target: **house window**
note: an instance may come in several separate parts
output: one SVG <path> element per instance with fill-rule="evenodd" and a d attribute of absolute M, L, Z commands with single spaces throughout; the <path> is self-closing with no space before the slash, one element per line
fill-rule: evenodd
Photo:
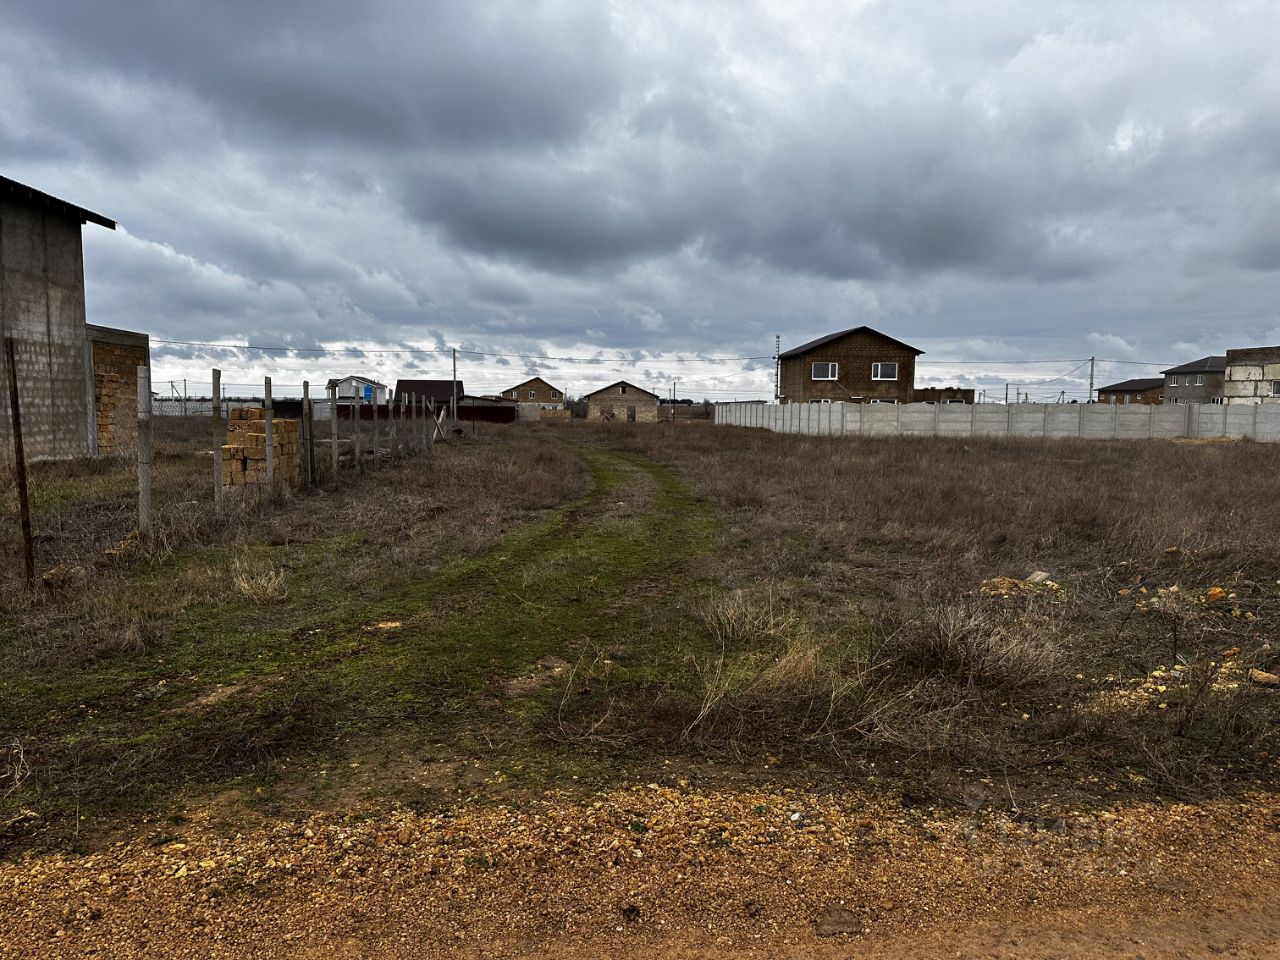
<path fill-rule="evenodd" d="M 552 399 L 560 399 L 560 394 L 558 391 L 552 390 L 550 394 Z"/>
<path fill-rule="evenodd" d="M 620 394 L 624 394 L 628 391 L 625 385 L 620 385 L 619 388 L 619 392 Z"/>
<path fill-rule="evenodd" d="M 1280 396 L 1280 380 L 1272 380 L 1272 386 L 1271 391 L 1273 396 Z"/>
<path fill-rule="evenodd" d="M 871 404 L 882 404 L 895 405 L 898 401 L 895 399 L 872 399 L 868 402 Z"/>
<path fill-rule="evenodd" d="M 872 380 L 897 380 L 898 376 L 898 364 L 895 362 L 872 363 Z"/>
<path fill-rule="evenodd" d="M 1169 381 L 1169 387 L 1174 388 L 1178 387 L 1179 383 L 1179 379 L 1177 375 L 1171 375 Z"/>
<path fill-rule="evenodd" d="M 1204 382 L 1203 374 L 1197 374 L 1195 378 L 1195 386 L 1202 386 Z"/>
<path fill-rule="evenodd" d="M 834 381 L 838 379 L 838 363 L 828 362 L 814 362 L 812 365 L 812 379 L 816 381 Z"/>
<path fill-rule="evenodd" d="M 1220 396 L 1216 396 L 1218 397 L 1213 397 L 1211 403 L 1221 405 L 1225 403 L 1225 398 Z"/>
<path fill-rule="evenodd" d="M 536 399 L 536 390 L 532 389 L 528 391 L 528 399 Z"/>

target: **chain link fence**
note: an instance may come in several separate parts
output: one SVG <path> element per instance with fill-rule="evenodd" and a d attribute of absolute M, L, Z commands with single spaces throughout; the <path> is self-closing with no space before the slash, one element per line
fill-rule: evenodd
<path fill-rule="evenodd" d="M 0 462 L 0 596 L 20 593 L 38 585 L 83 576 L 87 567 L 155 546 L 179 546 L 222 524 L 269 514 L 283 501 L 314 488 L 358 481 L 384 466 L 431 453 L 435 443 L 446 438 L 448 409 L 415 395 L 377 402 L 337 395 L 335 386 L 313 391 L 309 383 L 280 385 L 240 370 L 226 379 L 215 369 L 206 383 L 184 382 L 182 396 L 153 394 L 148 367 L 136 367 L 136 379 L 94 383 L 91 417 L 83 414 L 70 430 L 57 403 L 49 403 L 30 352 L 10 339 L 5 344 Z"/>

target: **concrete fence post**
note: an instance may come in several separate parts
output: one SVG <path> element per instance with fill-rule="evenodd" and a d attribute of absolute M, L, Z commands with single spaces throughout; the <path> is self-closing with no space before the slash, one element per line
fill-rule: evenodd
<path fill-rule="evenodd" d="M 1013 407 L 1008 404 L 1006 399 L 1006 437 L 1012 437 L 1013 433 L 1012 420 L 1012 411 Z"/>
<path fill-rule="evenodd" d="M 267 487 L 270 491 L 274 488 L 274 470 L 275 466 L 273 444 L 273 402 L 271 377 L 264 377 L 264 412 L 265 434 L 266 476 Z"/>
<path fill-rule="evenodd" d="M 152 504 L 152 404 L 150 370 L 147 366 L 137 366 L 138 469 L 139 501 L 138 511 L 139 531 L 144 537 L 149 537 L 153 529 Z"/>
<path fill-rule="evenodd" d="M 968 435 L 972 438 L 976 433 L 976 416 L 977 404 L 975 403 L 970 404 L 970 416 L 969 431 Z"/>
<path fill-rule="evenodd" d="M 1113 409 L 1112 422 L 1112 439 L 1114 440 L 1118 438 L 1118 426 L 1120 403 L 1111 404 Z"/>
<path fill-rule="evenodd" d="M 304 380 L 302 386 L 302 404 L 301 427 L 303 450 L 303 461 L 305 486 L 310 489 L 314 483 L 314 467 L 313 446 L 314 442 L 313 429 L 312 406 L 309 387 L 309 381 Z"/>
<path fill-rule="evenodd" d="M 336 393 L 336 386 L 329 384 L 327 391 L 329 402 L 330 428 L 331 449 L 330 454 L 331 482 L 337 483 L 339 468 L 339 435 L 338 412 Z"/>
<path fill-rule="evenodd" d="M 352 437 L 354 465 L 357 476 L 363 476 L 363 405 L 358 397 L 351 405 L 353 416 Z"/>
<path fill-rule="evenodd" d="M 220 398 L 221 392 L 221 370 L 214 368 L 212 372 L 212 424 L 214 459 L 213 476 L 215 510 L 220 516 L 224 510 L 223 469 L 222 446 L 227 442 L 223 422 Z"/>
<path fill-rule="evenodd" d="M 1252 411 L 1252 421 L 1251 432 L 1249 438 L 1256 441 L 1258 436 L 1258 427 L 1259 411 L 1261 406 L 1261 402 L 1253 404 Z"/>
<path fill-rule="evenodd" d="M 901 436 L 902 432 L 902 410 L 903 404 L 895 402 L 895 436 Z"/>
<path fill-rule="evenodd" d="M 933 422 L 932 433 L 935 438 L 941 436 L 940 413 L 942 405 L 940 401 L 935 401 L 933 411 Z"/>

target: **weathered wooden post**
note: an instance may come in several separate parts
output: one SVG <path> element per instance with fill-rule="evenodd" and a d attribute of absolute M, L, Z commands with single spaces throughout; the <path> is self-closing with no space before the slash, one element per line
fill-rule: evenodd
<path fill-rule="evenodd" d="M 14 473 L 19 503 L 20 521 L 24 555 L 24 573 L 28 588 L 34 589 L 35 581 L 34 549 L 29 502 L 28 480 L 22 431 L 14 338 L 5 338 L 5 363 L 10 412 L 11 430 L 14 458 Z"/>
<path fill-rule="evenodd" d="M 150 369 L 146 366 L 137 366 L 137 370 L 138 468 L 139 502 L 138 513 L 138 530 L 144 536 L 150 536 L 153 528 L 152 507 L 152 403 Z"/>

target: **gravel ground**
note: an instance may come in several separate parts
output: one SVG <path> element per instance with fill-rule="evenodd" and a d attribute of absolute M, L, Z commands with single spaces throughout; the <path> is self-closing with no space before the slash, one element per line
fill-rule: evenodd
<path fill-rule="evenodd" d="M 1 955 L 8 957 L 236 957 L 603 956 L 880 955 L 894 943 L 962 943 L 946 930 L 1008 929 L 1006 923 L 1061 923 L 1064 909 L 1095 927 L 1140 916 L 1202 916 L 1249 895 L 1265 921 L 1276 916 L 1273 899 L 1256 900 L 1280 879 L 1280 801 L 1270 792 L 1200 805 L 1136 803 L 1103 812 L 1065 809 L 1041 818 L 903 807 L 894 799 L 858 792 L 816 793 L 784 788 L 708 789 L 678 781 L 643 783 L 584 796 L 550 792 L 515 804 L 465 803 L 431 815 L 402 809 L 262 824 L 237 834 L 199 814 L 183 827 L 119 842 L 89 854 L 34 852 L 0 866 Z M 1039 956 L 1011 948 L 982 956 Z"/>

